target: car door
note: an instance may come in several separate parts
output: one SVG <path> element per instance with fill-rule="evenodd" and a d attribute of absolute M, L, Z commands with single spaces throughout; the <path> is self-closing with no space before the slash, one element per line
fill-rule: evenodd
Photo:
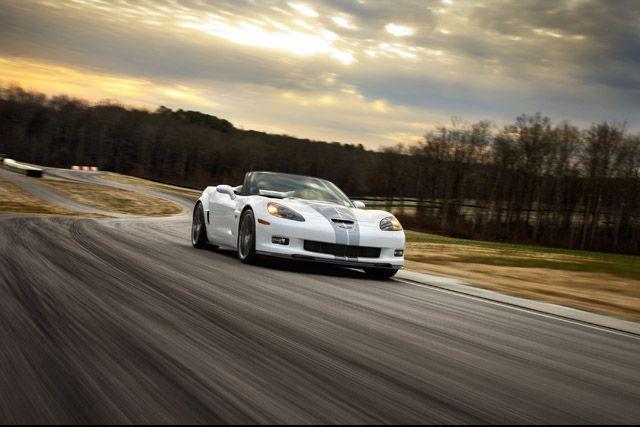
<path fill-rule="evenodd" d="M 211 214 L 210 223 L 211 228 L 214 239 L 217 243 L 227 246 L 235 247 L 236 243 L 236 234 L 233 228 L 234 218 L 234 213 L 236 209 L 237 200 L 237 196 L 233 196 L 226 194 L 216 193 L 210 207 Z"/>

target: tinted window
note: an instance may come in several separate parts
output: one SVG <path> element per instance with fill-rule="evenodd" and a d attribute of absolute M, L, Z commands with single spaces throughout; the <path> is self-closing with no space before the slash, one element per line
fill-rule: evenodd
<path fill-rule="evenodd" d="M 294 198 L 334 203 L 349 207 L 353 206 L 351 202 L 348 198 L 339 188 L 329 181 L 317 178 L 285 174 L 262 172 L 256 172 L 251 174 L 249 181 L 247 190 L 250 195 L 262 195 L 267 197 L 280 198 Z"/>

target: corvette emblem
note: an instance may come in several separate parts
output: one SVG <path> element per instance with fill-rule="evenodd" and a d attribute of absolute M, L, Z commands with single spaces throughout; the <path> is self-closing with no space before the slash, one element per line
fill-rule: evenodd
<path fill-rule="evenodd" d="M 354 228 L 353 224 L 351 224 L 339 223 L 337 226 L 344 229 L 350 230 Z"/>

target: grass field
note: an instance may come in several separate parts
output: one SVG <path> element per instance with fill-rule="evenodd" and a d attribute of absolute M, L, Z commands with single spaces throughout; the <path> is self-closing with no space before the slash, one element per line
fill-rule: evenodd
<path fill-rule="evenodd" d="M 58 180 L 42 180 L 41 183 L 52 187 L 77 202 L 103 210 L 114 212 L 134 215 L 155 216 L 164 216 L 177 214 L 181 212 L 182 208 L 177 204 L 167 200 L 135 192 L 102 185 L 85 183 L 60 181 Z"/>
<path fill-rule="evenodd" d="M 198 198 L 202 193 L 202 191 L 160 183 L 144 179 L 110 172 L 100 176 L 101 179 L 136 186 L 141 186 L 158 190 L 171 192 L 182 195 Z"/>
<path fill-rule="evenodd" d="M 90 217 L 104 217 L 103 215 L 89 214 L 83 214 L 65 209 L 59 206 L 48 203 L 23 190 L 14 184 L 4 179 L 0 178 L 0 213 L 22 213 L 52 215 L 68 215 Z"/>
<path fill-rule="evenodd" d="M 640 257 L 592 252 L 458 239 L 423 233 L 407 231 L 407 268 L 420 271 L 459 278 L 477 286 L 515 295 L 557 303 L 572 307 L 616 316 L 633 320 L 640 320 Z"/>

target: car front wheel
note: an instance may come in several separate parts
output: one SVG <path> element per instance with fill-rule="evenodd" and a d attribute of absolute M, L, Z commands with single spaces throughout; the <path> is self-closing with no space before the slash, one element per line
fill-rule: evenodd
<path fill-rule="evenodd" d="M 191 239 L 193 247 L 200 249 L 205 248 L 208 243 L 205 227 L 204 212 L 201 203 L 197 203 L 194 208 L 192 222 Z"/>
<path fill-rule="evenodd" d="M 251 264 L 255 262 L 257 258 L 255 251 L 255 242 L 256 238 L 255 233 L 255 221 L 253 211 L 250 208 L 243 213 L 240 222 L 238 237 L 238 256 L 241 262 L 248 264 Z"/>

